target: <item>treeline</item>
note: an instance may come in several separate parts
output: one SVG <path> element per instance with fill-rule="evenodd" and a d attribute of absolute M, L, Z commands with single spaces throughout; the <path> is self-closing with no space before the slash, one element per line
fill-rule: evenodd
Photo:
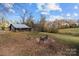
<path fill-rule="evenodd" d="M 17 21 L 14 23 L 22 23 L 27 25 L 31 27 L 32 27 L 32 31 L 46 32 L 57 33 L 58 31 L 58 29 L 70 28 L 74 28 L 79 27 L 79 22 L 74 20 L 70 20 L 69 18 L 69 20 L 61 19 L 62 20 L 57 19 L 53 21 L 49 21 L 45 19 L 47 18 L 43 15 L 41 15 L 40 19 L 37 23 L 31 14 L 27 19 L 24 19 L 23 17 L 22 21 L 18 22 Z M 4 30 L 5 30 L 5 29 L 9 23 L 10 22 L 6 21 L 3 17 L 2 20 L 0 24 L 1 29 Z"/>
<path fill-rule="evenodd" d="M 31 15 L 26 19 L 23 18 L 22 21 L 18 22 L 17 21 L 14 23 L 22 23 L 27 25 L 31 27 L 32 27 L 32 31 L 46 32 L 57 33 L 58 31 L 58 29 L 70 28 L 74 28 L 79 27 L 79 22 L 74 20 L 69 20 L 71 19 L 67 20 L 63 19 L 59 20 L 57 19 L 53 21 L 49 21 L 45 19 L 47 18 L 43 15 L 41 15 L 40 20 L 37 22 L 36 23 L 32 15 Z M 6 30 L 5 29 L 9 23 L 8 21 L 4 20 L 4 19 L 3 17 L 1 22 L 3 23 L 0 23 L 0 26 L 2 30 Z"/>
<path fill-rule="evenodd" d="M 45 16 L 41 15 L 40 21 L 37 22 L 36 23 L 31 15 L 24 23 L 29 26 L 33 28 L 33 31 L 48 32 L 55 33 L 59 32 L 58 31 L 58 29 L 70 28 L 74 28 L 79 27 L 79 23 L 75 20 L 69 19 L 68 20 L 62 19 L 61 20 L 57 19 L 53 21 L 47 21 Z"/>
<path fill-rule="evenodd" d="M 34 21 L 32 16 L 31 16 L 23 23 L 25 24 L 31 27 L 32 27 L 33 32 L 34 31 L 45 32 L 56 32 L 54 33 L 58 32 L 58 28 L 55 26 L 57 25 L 55 25 L 51 22 L 46 21 L 46 17 L 42 15 L 40 19 L 40 21 L 36 22 Z"/>
<path fill-rule="evenodd" d="M 79 27 L 79 21 L 78 23 L 79 20 L 71 19 L 65 19 L 57 20 L 57 19 L 54 21 L 52 22 L 57 25 L 59 29 L 63 28 L 61 29 L 68 28 L 75 28 Z"/>

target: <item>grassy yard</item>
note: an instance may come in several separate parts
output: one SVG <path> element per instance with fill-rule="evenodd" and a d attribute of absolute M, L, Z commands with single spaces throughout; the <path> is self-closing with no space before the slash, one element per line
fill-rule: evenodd
<path fill-rule="evenodd" d="M 61 29 L 59 30 L 59 34 L 51 34 L 57 37 L 55 38 L 61 39 L 65 41 L 65 40 L 69 42 L 69 45 L 71 41 L 71 44 L 75 44 L 79 45 L 79 28 L 70 28 L 68 29 Z"/>
<path fill-rule="evenodd" d="M 78 48 L 79 46 L 79 28 L 70 28 L 68 29 L 59 29 L 59 33 L 55 34 L 50 34 L 53 36 L 59 40 L 59 41 L 67 44 L 76 45 Z"/>
<path fill-rule="evenodd" d="M 1 32 L 0 35 L 0 55 L 70 55 L 68 54 L 63 54 L 63 51 L 65 50 L 60 50 L 60 48 L 63 48 L 64 49 L 72 47 L 72 46 L 77 49 L 77 55 L 79 55 L 79 36 L 77 36 L 71 35 L 71 34 L 75 32 L 76 33 L 78 33 L 79 32 L 79 28 L 74 28 L 70 29 L 61 29 L 60 28 L 59 33 L 52 33 L 38 32 Z M 38 37 L 42 36 L 47 34 L 52 40 L 55 40 L 55 43 L 51 43 L 53 44 L 53 46 L 51 50 L 48 46 L 44 45 L 41 45 L 37 44 L 36 39 L 36 38 L 40 38 Z M 69 33 L 67 32 L 72 33 L 70 34 L 66 34 L 64 33 Z"/>
<path fill-rule="evenodd" d="M 79 28 L 71 28 L 67 29 L 59 29 L 59 33 L 46 33 L 48 34 L 54 38 L 59 42 L 64 43 L 62 44 L 67 44 L 67 45 L 75 47 L 77 50 L 78 56 L 79 54 Z"/>
<path fill-rule="evenodd" d="M 51 44 L 53 45 L 51 48 L 51 45 L 46 45 L 42 44 L 42 45 L 37 43 L 36 38 L 40 38 L 39 37 L 47 34 L 48 33 L 34 32 L 2 32 L 4 33 L 0 33 L 0 55 L 24 55 L 22 56 L 27 55 L 43 55 L 41 56 L 46 55 L 66 55 L 64 52 L 65 49 L 70 47 L 68 46 L 56 41 L 57 40 L 53 39 L 53 37 L 48 34 L 51 39 L 54 40 L 55 40 L 55 42 Z M 60 49 L 63 48 L 62 50 Z"/>
<path fill-rule="evenodd" d="M 52 38 L 55 38 L 59 41 L 63 43 L 74 45 L 75 44 L 79 44 L 79 37 L 71 36 L 73 35 L 67 35 L 59 34 L 55 34 L 47 33 L 52 36 L 54 37 Z"/>
<path fill-rule="evenodd" d="M 79 28 L 71 28 L 67 29 L 60 29 L 59 32 L 60 34 L 64 34 L 76 36 L 79 36 Z"/>
<path fill-rule="evenodd" d="M 70 28 L 68 29 L 59 29 L 59 32 L 57 33 L 44 33 L 40 32 L 43 34 L 48 34 L 48 35 L 53 37 L 54 38 L 55 38 L 60 41 L 64 41 L 62 42 L 69 44 L 74 44 L 72 45 L 77 44 L 79 44 L 79 28 Z"/>

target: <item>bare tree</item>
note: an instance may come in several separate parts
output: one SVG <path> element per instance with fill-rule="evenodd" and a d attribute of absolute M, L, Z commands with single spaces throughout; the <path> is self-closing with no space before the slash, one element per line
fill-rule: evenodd
<path fill-rule="evenodd" d="M 27 25 L 33 28 L 34 28 L 34 22 L 33 17 L 30 13 L 30 16 L 27 18 L 26 23 Z"/>
<path fill-rule="evenodd" d="M 40 22 L 39 23 L 40 31 L 44 32 L 45 30 L 46 19 L 45 21 L 46 17 L 43 15 L 41 15 Z"/>
<path fill-rule="evenodd" d="M 22 18 L 22 23 L 25 23 L 26 16 L 27 14 L 27 10 L 23 9 L 22 12 L 22 14 L 20 14 L 21 20 Z"/>

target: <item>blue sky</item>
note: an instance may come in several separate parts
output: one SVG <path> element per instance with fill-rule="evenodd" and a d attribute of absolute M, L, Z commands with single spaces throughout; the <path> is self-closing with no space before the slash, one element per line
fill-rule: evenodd
<path fill-rule="evenodd" d="M 40 17 L 41 14 L 46 16 L 46 20 L 51 21 L 55 20 L 56 19 L 79 19 L 79 4 L 77 3 L 17 3 L 9 4 L 11 3 L 3 4 L 5 3 L 1 4 L 0 5 L 0 18 L 2 14 L 3 15 L 7 18 L 6 19 L 14 21 L 15 20 L 21 20 L 21 19 L 20 15 L 24 14 L 22 13 L 26 11 L 24 10 L 26 10 L 31 13 L 34 18 L 35 21 L 37 21 L 41 18 Z M 27 12 L 26 19 L 28 14 Z"/>

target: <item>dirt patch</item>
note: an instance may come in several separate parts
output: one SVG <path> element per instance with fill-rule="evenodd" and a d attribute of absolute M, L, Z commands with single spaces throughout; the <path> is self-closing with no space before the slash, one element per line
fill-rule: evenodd
<path fill-rule="evenodd" d="M 46 55 L 50 56 L 51 55 L 65 55 L 64 51 L 65 51 L 66 48 L 70 48 L 69 47 L 56 41 L 53 43 L 46 45 L 48 44 L 38 44 L 36 40 L 36 38 L 39 38 L 34 35 L 36 35 L 40 36 L 41 35 L 37 34 L 32 35 L 34 34 L 29 32 L 30 33 L 25 32 L 27 33 L 23 32 L 15 32 L 17 33 L 13 32 L 5 32 L 4 34 L 0 34 L 0 55 L 6 55 L 10 56 L 11 54 L 12 56 L 16 55 L 14 56 L 19 55 L 24 55 L 22 56 L 26 55 L 25 56 L 27 55 L 32 56 L 30 55 L 34 56 L 38 55 L 42 56 L 41 55 L 43 56 Z M 56 39 L 50 38 L 54 40 Z"/>

